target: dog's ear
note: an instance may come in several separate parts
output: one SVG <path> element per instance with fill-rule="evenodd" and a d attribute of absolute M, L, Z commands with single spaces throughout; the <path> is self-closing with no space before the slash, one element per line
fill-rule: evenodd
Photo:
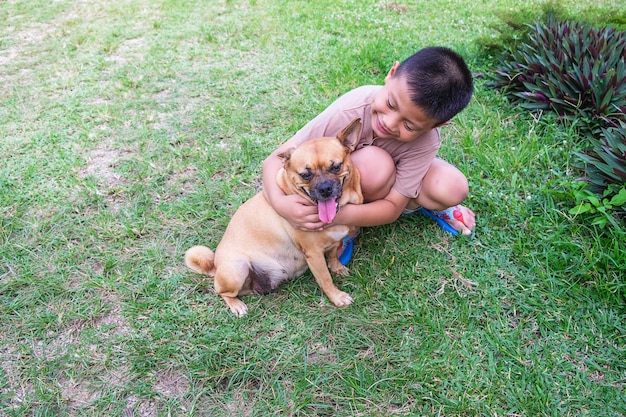
<path fill-rule="evenodd" d="M 292 147 L 278 154 L 278 157 L 282 160 L 283 164 L 291 158 L 292 153 L 295 149 L 295 147 Z"/>
<path fill-rule="evenodd" d="M 342 131 L 337 137 L 342 143 L 342 144 L 350 149 L 350 152 L 354 151 L 358 143 L 362 126 L 360 117 L 353 121 L 345 128 Z"/>

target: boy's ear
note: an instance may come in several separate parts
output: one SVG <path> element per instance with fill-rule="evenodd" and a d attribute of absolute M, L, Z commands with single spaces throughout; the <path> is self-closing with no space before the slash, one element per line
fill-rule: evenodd
<path fill-rule="evenodd" d="M 395 62 L 389 71 L 387 77 L 386 75 L 385 81 L 386 81 L 392 77 L 395 73 L 400 63 L 398 62 L 400 61 L 395 61 Z"/>

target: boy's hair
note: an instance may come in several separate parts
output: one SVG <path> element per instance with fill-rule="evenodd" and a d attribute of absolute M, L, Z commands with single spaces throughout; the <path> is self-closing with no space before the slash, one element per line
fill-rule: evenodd
<path fill-rule="evenodd" d="M 439 124 L 447 122 L 468 105 L 473 93 L 473 84 L 472 75 L 462 57 L 450 49 L 443 47 L 428 47 L 420 50 L 402 62 L 396 71 L 395 76 L 404 76 L 408 85 L 410 97 L 413 103 Z"/>

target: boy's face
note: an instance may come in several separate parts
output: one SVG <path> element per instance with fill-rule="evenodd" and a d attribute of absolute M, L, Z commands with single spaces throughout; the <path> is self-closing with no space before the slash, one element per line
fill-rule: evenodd
<path fill-rule="evenodd" d="M 372 126 L 375 136 L 388 139 L 394 139 L 403 142 L 413 141 L 439 125 L 436 121 L 430 118 L 418 107 L 414 105 L 410 98 L 405 77 L 394 75 L 399 64 L 396 62 L 385 79 L 385 85 L 375 97 L 372 106 Z"/>

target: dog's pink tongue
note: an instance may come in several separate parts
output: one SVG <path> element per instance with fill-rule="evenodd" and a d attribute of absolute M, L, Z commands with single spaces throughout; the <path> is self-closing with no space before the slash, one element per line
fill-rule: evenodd
<path fill-rule="evenodd" d="M 324 223 L 330 223 L 336 215 L 337 209 L 337 203 L 336 199 L 330 199 L 323 201 L 318 201 L 318 213 L 320 220 Z"/>

